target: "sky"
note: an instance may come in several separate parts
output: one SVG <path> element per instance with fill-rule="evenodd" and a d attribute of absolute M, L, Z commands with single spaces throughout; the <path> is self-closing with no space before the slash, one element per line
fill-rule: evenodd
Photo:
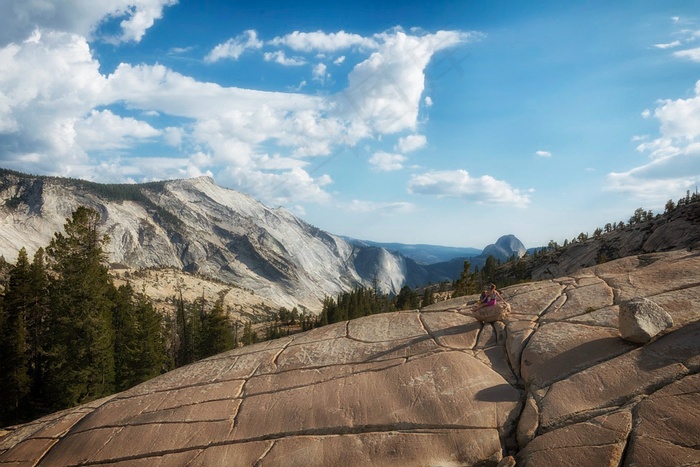
<path fill-rule="evenodd" d="M 0 0 L 0 166 L 32 174 L 71 177 L 106 183 L 130 183 L 209 176 L 222 186 L 244 192 L 271 207 L 283 207 L 307 222 L 331 233 L 372 241 L 482 248 L 511 233 L 530 248 L 571 239 L 612 222 L 626 221 L 640 207 L 660 214 L 669 199 L 677 200 L 700 185 L 700 1 L 690 0 L 616 2 L 604 1 L 358 1 L 352 2 L 193 0 Z"/>

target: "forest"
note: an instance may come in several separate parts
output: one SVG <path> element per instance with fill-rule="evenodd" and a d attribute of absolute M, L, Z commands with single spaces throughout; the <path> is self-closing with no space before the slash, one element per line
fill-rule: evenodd
<path fill-rule="evenodd" d="M 109 273 L 104 247 L 110 239 L 99 232 L 99 213 L 81 206 L 64 225 L 64 233 L 56 233 L 47 247 L 38 249 L 30 262 L 26 249 L 20 249 L 15 265 L 4 264 L 1 269 L 7 271 L 0 303 L 0 379 L 0 426 L 31 420 L 48 413 L 77 405 L 124 390 L 171 369 L 226 350 L 236 345 L 228 318 L 220 302 L 208 309 L 204 301 L 189 303 L 178 299 L 176 316 L 168 319 L 155 309 L 148 297 L 136 291 L 128 284 L 116 288 Z"/>

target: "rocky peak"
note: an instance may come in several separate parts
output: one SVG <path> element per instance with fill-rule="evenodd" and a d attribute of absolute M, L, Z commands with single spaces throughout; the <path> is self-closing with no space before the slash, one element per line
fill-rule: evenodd
<path fill-rule="evenodd" d="M 503 261 L 503 262 L 514 256 L 518 258 L 524 255 L 527 250 L 520 240 L 513 235 L 509 235 L 504 235 L 497 240 L 495 244 L 491 244 L 484 248 L 483 252 L 478 256 L 483 257 L 493 256 L 498 260 Z"/>

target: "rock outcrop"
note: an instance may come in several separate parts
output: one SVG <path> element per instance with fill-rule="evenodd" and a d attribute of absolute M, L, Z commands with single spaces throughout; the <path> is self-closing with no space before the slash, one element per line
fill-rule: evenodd
<path fill-rule="evenodd" d="M 504 321 L 482 323 L 469 316 L 468 307 L 477 297 L 461 297 L 413 311 L 371 316 L 239 349 L 186 366 L 118 394 L 20 426 L 10 427 L 0 439 L 0 464 L 23 465 L 235 465 L 412 466 L 435 465 L 602 466 L 695 465 L 700 457 L 700 253 L 677 251 L 624 258 L 555 279 L 503 288 L 501 292 L 512 307 Z M 672 317 L 674 325 L 644 345 L 623 340 L 618 331 L 620 303 L 648 297 Z"/>
<path fill-rule="evenodd" d="M 619 320 L 619 328 L 621 336 L 625 339 L 637 343 L 647 343 L 658 334 L 673 325 L 673 320 L 671 316 L 660 307 L 650 300 L 645 298 L 641 298 L 624 302 L 620 305 Z"/>
<path fill-rule="evenodd" d="M 543 255 L 528 255 L 517 268 L 524 268 L 533 280 L 542 280 L 570 275 L 581 268 L 592 267 L 601 263 L 627 257 L 672 250 L 687 249 L 691 251 L 700 249 L 700 202 L 695 201 L 676 208 L 672 211 L 646 221 L 640 222 L 580 241 L 558 248 Z"/>

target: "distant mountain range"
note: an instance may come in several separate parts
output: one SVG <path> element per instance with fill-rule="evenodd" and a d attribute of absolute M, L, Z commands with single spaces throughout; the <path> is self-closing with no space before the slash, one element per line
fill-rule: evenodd
<path fill-rule="evenodd" d="M 464 247 L 453 247 L 425 244 L 383 243 L 356 239 L 349 237 L 341 237 L 345 240 L 353 244 L 364 247 L 369 246 L 383 248 L 390 252 L 395 252 L 413 260 L 417 263 L 423 265 L 429 265 L 449 261 L 455 258 L 464 258 L 477 256 L 481 254 L 482 250 L 476 248 Z"/>
<path fill-rule="evenodd" d="M 111 239 L 108 247 L 109 261 L 134 268 L 174 268 L 207 276 L 250 290 L 278 305 L 318 311 L 324 298 L 358 287 L 377 287 L 382 293 L 397 293 L 404 286 L 413 287 L 455 279 L 463 269 L 464 257 L 477 258 L 484 253 L 474 248 L 456 248 L 422 245 L 380 244 L 371 242 L 345 239 L 318 229 L 281 208 L 271 209 L 245 194 L 218 186 L 208 177 L 138 184 L 100 184 L 72 179 L 28 175 L 0 169 L 0 255 L 13 262 L 20 247 L 26 247 L 30 255 L 40 247 L 47 246 L 55 232 L 62 230 L 67 218 L 81 205 L 97 210 L 101 215 L 103 230 Z M 492 252 L 509 256 L 520 251 L 520 241 L 508 235 L 496 243 Z M 464 255 L 446 261 L 452 254 Z"/>

